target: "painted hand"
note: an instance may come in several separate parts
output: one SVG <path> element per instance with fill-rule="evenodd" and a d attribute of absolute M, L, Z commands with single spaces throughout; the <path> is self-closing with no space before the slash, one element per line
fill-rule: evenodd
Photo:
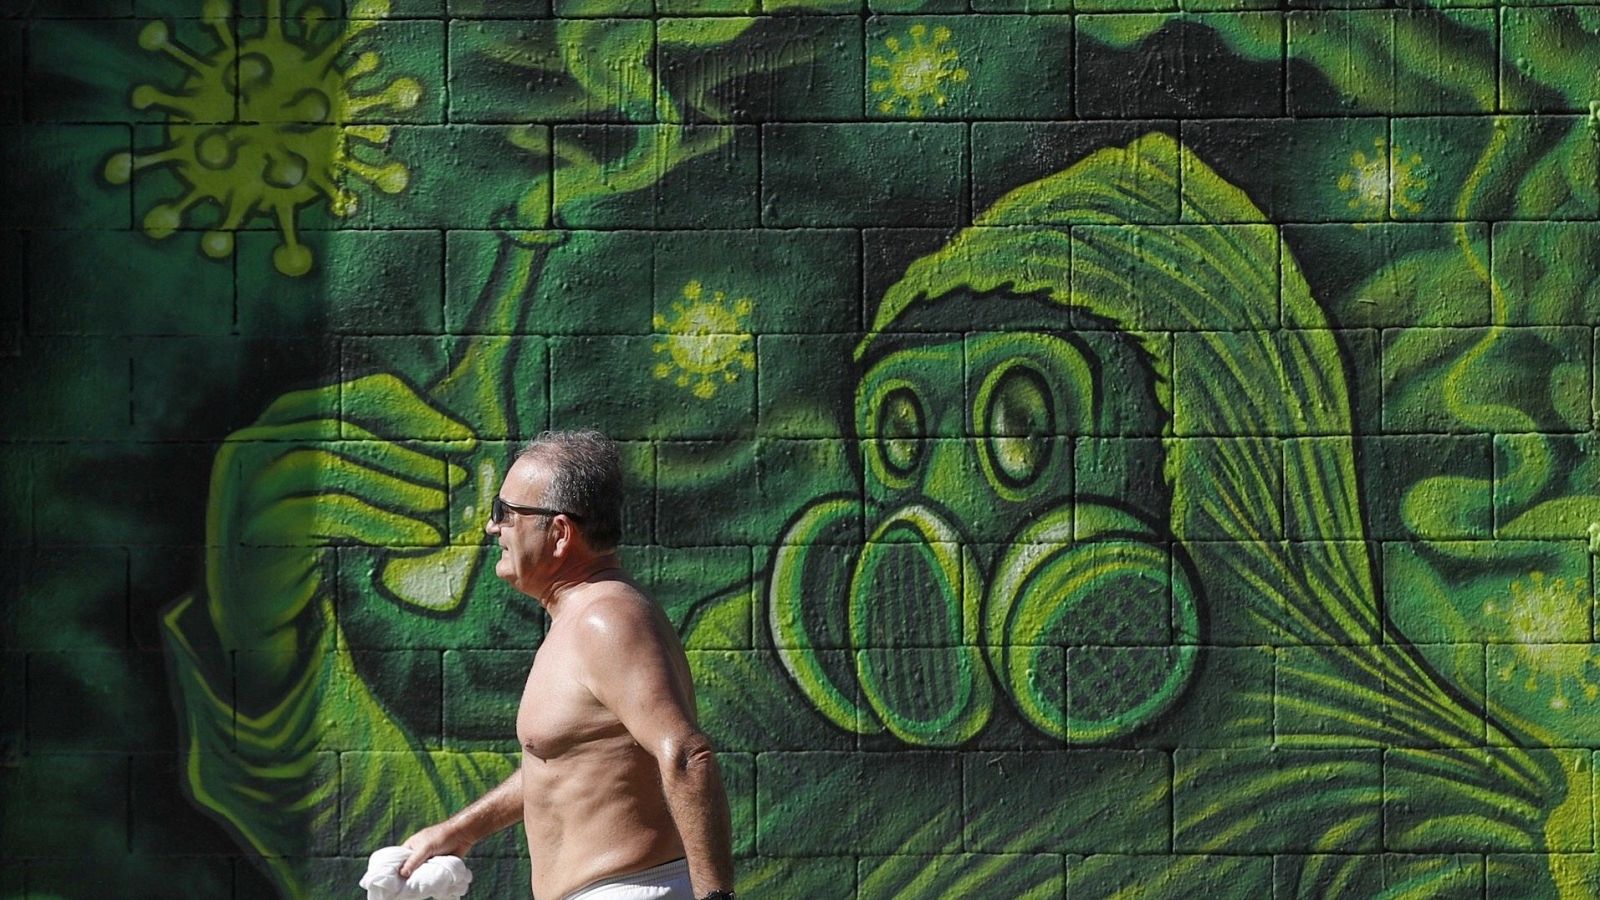
<path fill-rule="evenodd" d="M 374 375 L 280 397 L 249 427 L 228 437 L 213 466 L 207 529 L 207 584 L 211 614 L 226 647 L 269 652 L 241 654 L 241 679 L 259 696 L 270 696 L 297 668 L 297 661 L 321 635 L 319 610 L 332 610 L 325 585 L 334 545 L 352 544 L 414 549 L 419 553 L 448 544 L 447 509 L 450 491 L 469 482 L 467 470 L 443 457 L 472 451 L 475 443 L 470 431 L 393 375 Z"/>

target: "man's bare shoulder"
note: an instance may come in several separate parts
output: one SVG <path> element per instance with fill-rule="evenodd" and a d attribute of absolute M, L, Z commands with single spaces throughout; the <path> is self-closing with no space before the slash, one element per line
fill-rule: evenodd
<path fill-rule="evenodd" d="M 601 704 L 615 711 L 639 742 L 645 743 L 645 733 L 638 730 L 662 715 L 661 721 L 687 721 L 692 725 L 694 719 L 692 694 L 684 651 L 665 613 L 635 585 L 612 584 L 588 598 L 576 621 L 571 639 L 577 651 L 579 677 Z"/>
<path fill-rule="evenodd" d="M 578 619 L 577 640 L 587 644 L 629 644 L 637 641 L 660 639 L 662 627 L 670 628 L 661 610 L 632 579 L 618 578 L 592 582 L 584 587 L 584 604 Z"/>

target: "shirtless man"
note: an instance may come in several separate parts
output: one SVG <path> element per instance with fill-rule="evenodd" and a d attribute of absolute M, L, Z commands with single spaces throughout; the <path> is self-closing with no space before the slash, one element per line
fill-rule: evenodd
<path fill-rule="evenodd" d="M 532 892 L 538 899 L 733 898 L 729 808 L 711 745 L 697 725 L 695 697 L 685 651 L 665 615 L 622 570 L 619 559 L 621 473 L 616 447 L 597 432 L 544 433 L 521 451 L 505 479 L 486 528 L 502 547 L 496 575 L 544 606 L 552 620 L 528 677 L 516 720 L 522 753 L 520 768 L 504 782 L 445 821 L 420 830 L 403 843 L 414 852 L 400 870 L 405 877 L 435 854 L 465 855 L 479 840 L 522 819 L 532 862 Z"/>

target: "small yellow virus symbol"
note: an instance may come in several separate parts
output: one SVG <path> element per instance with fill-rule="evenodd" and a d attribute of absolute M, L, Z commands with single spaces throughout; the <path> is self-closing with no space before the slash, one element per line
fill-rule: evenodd
<path fill-rule="evenodd" d="M 1550 579 L 1540 572 L 1532 572 L 1527 579 L 1512 582 L 1509 602 L 1490 601 L 1484 605 L 1485 615 L 1502 621 L 1512 649 L 1505 662 L 1497 667 L 1496 675 L 1503 682 L 1520 681 L 1524 690 L 1533 693 L 1550 692 L 1549 707 L 1556 712 L 1566 711 L 1579 699 L 1591 703 L 1600 698 L 1600 661 L 1587 645 L 1549 644 L 1553 630 L 1559 629 L 1561 623 L 1585 612 L 1582 583 L 1560 578 Z"/>
<path fill-rule="evenodd" d="M 283 239 L 272 255 L 275 269 L 289 276 L 305 275 L 311 268 L 312 252 L 297 240 L 296 217 L 299 211 L 325 198 L 332 213 L 342 217 L 354 213 L 358 199 L 343 184 L 352 175 L 391 195 L 405 189 L 410 175 L 401 162 L 366 163 L 351 155 L 351 138 L 382 149 L 391 136 L 385 125 L 345 125 L 349 119 L 375 109 L 408 110 L 419 102 L 422 90 L 414 79 L 399 77 L 375 94 L 355 96 L 349 85 L 379 67 L 378 54 L 364 51 L 342 69 L 336 62 L 341 52 L 390 8 L 388 0 L 356 0 L 347 29 L 329 25 L 325 11 L 313 6 L 303 12 L 293 34 L 285 26 L 281 0 L 267 0 L 266 17 L 258 35 L 234 37 L 227 0 L 205 0 L 202 19 L 216 33 L 220 46 L 211 56 L 198 55 L 174 41 L 165 22 L 153 21 L 138 35 L 141 48 L 166 55 L 189 71 L 173 92 L 143 84 L 132 90 L 131 105 L 140 110 L 155 107 L 168 111 L 165 145 L 145 154 L 116 153 L 105 162 L 104 177 L 113 184 L 126 183 L 139 169 L 168 167 L 183 185 L 184 193 L 153 206 L 143 218 L 143 232 L 159 241 L 176 232 L 190 208 L 207 201 L 220 208 L 220 222 L 201 237 L 200 248 L 210 258 L 224 258 L 234 249 L 234 233 L 255 216 L 273 216 Z"/>
<path fill-rule="evenodd" d="M 1420 155 L 1406 152 L 1396 144 L 1391 155 L 1386 138 L 1374 138 L 1374 150 L 1371 156 L 1359 149 L 1350 157 L 1351 169 L 1339 177 L 1337 185 L 1341 192 L 1350 194 L 1349 207 L 1364 214 L 1384 216 L 1392 209 L 1413 215 L 1421 212 L 1429 185 L 1427 170 Z"/>
<path fill-rule="evenodd" d="M 658 379 L 672 378 L 679 387 L 688 388 L 696 398 L 709 399 L 715 395 L 720 385 L 736 381 L 742 371 L 750 371 L 754 364 L 754 355 L 750 348 L 751 336 L 742 330 L 753 304 L 747 296 L 730 301 L 723 291 L 712 292 L 708 298 L 700 281 L 689 281 L 682 290 L 682 300 L 673 302 L 671 318 L 659 314 L 654 317 L 654 328 L 667 332 L 658 337 L 652 350 L 667 357 L 654 367 L 654 377 Z"/>
<path fill-rule="evenodd" d="M 948 101 L 944 83 L 957 84 L 967 81 L 970 72 L 959 65 L 959 53 L 945 45 L 951 37 L 950 29 L 942 26 L 933 28 L 930 41 L 928 26 L 917 24 L 909 28 L 909 45 L 892 35 L 883 42 L 891 56 L 874 55 L 870 61 L 871 67 L 883 70 L 881 77 L 871 81 L 871 88 L 879 98 L 878 109 L 885 113 L 893 112 L 897 106 L 903 106 L 910 117 L 919 118 L 925 114 L 924 101 L 942 108 Z"/>

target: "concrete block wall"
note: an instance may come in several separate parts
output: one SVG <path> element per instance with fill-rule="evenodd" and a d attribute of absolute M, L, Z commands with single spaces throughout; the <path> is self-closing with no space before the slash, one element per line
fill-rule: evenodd
<path fill-rule="evenodd" d="M 1592 5 L 1180 0 L 37 0 L 0 12 L 0 296 L 0 897 L 336 897 L 354 892 L 367 854 L 454 810 L 512 770 L 514 705 L 546 624 L 541 610 L 494 579 L 481 525 L 517 442 L 545 428 L 599 427 L 621 442 L 628 479 L 624 557 L 683 633 L 733 806 L 741 894 L 772 897 L 1600 895 L 1594 767 L 1600 732 L 1594 565 L 1600 514 L 1594 467 L 1600 256 L 1600 134 Z M 526 896 L 527 848 L 515 829 L 474 850 L 475 897 Z"/>

